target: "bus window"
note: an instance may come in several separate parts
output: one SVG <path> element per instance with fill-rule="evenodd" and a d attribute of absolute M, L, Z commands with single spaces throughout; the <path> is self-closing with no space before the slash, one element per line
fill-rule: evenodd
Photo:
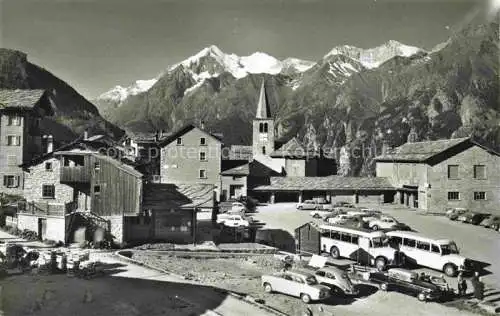
<path fill-rule="evenodd" d="M 390 243 L 393 245 L 401 245 L 402 243 L 402 237 L 396 236 L 391 236 L 390 239 Z"/>
<path fill-rule="evenodd" d="M 346 233 L 342 233 L 341 237 L 341 241 L 348 242 L 350 243 L 351 241 L 351 235 Z"/>
<path fill-rule="evenodd" d="M 417 249 L 423 250 L 425 251 L 429 251 L 430 249 L 430 244 L 427 242 L 417 241 Z"/>
<path fill-rule="evenodd" d="M 341 238 L 340 239 L 340 234 L 341 233 L 337 232 L 333 231 L 335 232 L 331 232 L 331 238 L 336 240 L 340 240 Z"/>
<path fill-rule="evenodd" d="M 351 239 L 351 243 L 356 244 L 357 246 L 359 239 L 359 237 L 355 235 L 352 235 Z"/>
<path fill-rule="evenodd" d="M 416 244 L 416 241 L 412 239 L 405 238 L 403 241 L 403 245 L 407 247 L 411 247 L 414 248 Z"/>
<path fill-rule="evenodd" d="M 330 238 L 330 232 L 328 231 L 324 231 L 326 232 L 322 232 L 321 236 L 324 237 Z"/>
<path fill-rule="evenodd" d="M 431 247 L 431 251 L 435 253 L 440 253 L 440 250 L 438 246 L 434 244 L 432 244 Z"/>

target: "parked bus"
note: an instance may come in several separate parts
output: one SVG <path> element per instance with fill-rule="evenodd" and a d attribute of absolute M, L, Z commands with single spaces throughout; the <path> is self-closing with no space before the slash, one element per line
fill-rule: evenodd
<path fill-rule="evenodd" d="M 372 231 L 365 229 L 333 225 L 317 225 L 313 223 L 308 223 L 297 228 L 295 232 L 298 252 L 312 254 L 329 253 L 332 258 L 348 258 L 364 264 L 372 265 L 376 266 L 378 270 L 383 270 L 389 265 L 396 265 L 399 261 L 397 260 L 399 252 L 388 245 L 386 235 L 381 231 Z"/>

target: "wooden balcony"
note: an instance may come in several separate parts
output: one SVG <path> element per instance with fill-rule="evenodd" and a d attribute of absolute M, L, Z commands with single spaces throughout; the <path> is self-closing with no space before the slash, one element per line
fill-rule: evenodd
<path fill-rule="evenodd" d="M 63 216 L 73 212 L 77 209 L 78 205 L 76 201 L 66 203 L 54 203 L 46 202 L 48 203 L 38 202 L 18 202 L 18 213 L 37 215 L 59 216 Z"/>
<path fill-rule="evenodd" d="M 71 167 L 61 167 L 60 182 L 63 183 L 89 183 L 91 177 L 90 170 L 84 166 L 75 166 Z"/>

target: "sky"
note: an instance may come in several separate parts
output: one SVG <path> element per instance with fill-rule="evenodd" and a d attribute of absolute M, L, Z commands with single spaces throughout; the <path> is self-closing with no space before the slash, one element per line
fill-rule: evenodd
<path fill-rule="evenodd" d="M 71 85 L 84 96 L 91 99 L 117 85 L 128 86 L 136 80 L 153 78 L 170 66 L 196 53 L 205 47 L 214 44 L 225 52 L 245 56 L 257 51 L 267 53 L 279 59 L 292 57 L 317 61 L 335 46 L 347 44 L 365 48 L 375 47 L 389 40 L 396 40 L 408 45 L 429 49 L 448 38 L 452 29 L 480 0 L 0 0 L 0 47 L 16 49 L 27 53 L 30 61 L 47 69 Z"/>

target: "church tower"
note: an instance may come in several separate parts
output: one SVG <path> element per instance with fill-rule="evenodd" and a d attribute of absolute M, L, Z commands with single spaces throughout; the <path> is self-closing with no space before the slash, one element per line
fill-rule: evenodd
<path fill-rule="evenodd" d="M 274 151 L 275 137 L 275 133 L 274 120 L 272 119 L 265 89 L 264 81 L 263 79 L 261 86 L 259 98 L 257 108 L 256 117 L 253 121 L 253 156 L 262 155 L 268 155 Z"/>

